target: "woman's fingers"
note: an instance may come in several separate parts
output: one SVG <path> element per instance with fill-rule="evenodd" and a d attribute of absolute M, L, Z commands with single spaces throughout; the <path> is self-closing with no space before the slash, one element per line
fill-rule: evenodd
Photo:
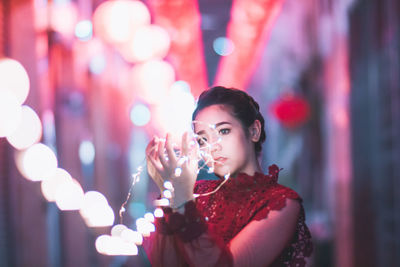
<path fill-rule="evenodd" d="M 167 166 L 168 162 L 166 158 L 165 157 L 164 150 L 165 152 L 165 142 L 161 140 L 159 140 L 157 150 L 158 158 L 160 162 L 164 168 Z"/>
<path fill-rule="evenodd" d="M 167 134 L 166 139 L 165 146 L 167 154 L 169 160 L 169 164 L 172 166 L 176 165 L 177 158 L 172 146 L 171 142 L 171 138 L 169 134 Z"/>
<path fill-rule="evenodd" d="M 181 155 L 182 157 L 187 156 L 189 151 L 188 146 L 188 132 L 186 132 L 182 135 L 181 146 Z"/>

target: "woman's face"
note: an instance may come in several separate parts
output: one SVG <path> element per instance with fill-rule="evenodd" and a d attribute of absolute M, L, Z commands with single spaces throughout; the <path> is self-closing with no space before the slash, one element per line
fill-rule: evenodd
<path fill-rule="evenodd" d="M 214 172 L 218 175 L 223 176 L 229 173 L 233 176 L 240 172 L 246 173 L 252 176 L 256 170 L 257 160 L 254 149 L 254 144 L 245 132 L 240 121 L 229 113 L 229 108 L 223 105 L 212 105 L 201 110 L 197 115 L 194 122 L 194 132 L 198 135 L 197 139 L 201 149 L 210 153 L 213 162 Z M 211 161 L 206 165 L 212 166 Z"/>

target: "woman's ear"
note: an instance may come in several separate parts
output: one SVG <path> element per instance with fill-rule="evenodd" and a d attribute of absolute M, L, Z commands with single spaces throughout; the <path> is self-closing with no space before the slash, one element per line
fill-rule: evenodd
<path fill-rule="evenodd" d="M 251 126 L 249 128 L 250 137 L 251 141 L 256 142 L 258 142 L 260 138 L 261 132 L 261 122 L 259 120 L 255 120 Z"/>

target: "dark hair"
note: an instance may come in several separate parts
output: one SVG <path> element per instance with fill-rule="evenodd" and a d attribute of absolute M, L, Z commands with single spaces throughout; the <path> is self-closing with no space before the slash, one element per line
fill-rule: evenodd
<path fill-rule="evenodd" d="M 253 124 L 255 120 L 259 120 L 261 124 L 261 132 L 259 140 L 255 144 L 255 151 L 258 155 L 262 149 L 262 144 L 266 138 L 266 134 L 264 128 L 265 122 L 263 117 L 259 110 L 259 106 L 257 102 L 249 95 L 244 91 L 233 88 L 226 88 L 221 86 L 217 86 L 209 89 L 201 93 L 197 102 L 197 106 L 192 115 L 192 120 L 194 120 L 198 113 L 201 110 L 212 105 L 219 105 L 217 104 L 225 105 L 231 108 L 232 115 L 240 121 L 243 128 L 247 136 L 248 134 L 248 128 Z"/>

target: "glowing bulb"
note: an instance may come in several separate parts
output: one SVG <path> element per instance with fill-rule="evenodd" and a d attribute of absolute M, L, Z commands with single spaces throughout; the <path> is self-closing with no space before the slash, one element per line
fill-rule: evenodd
<path fill-rule="evenodd" d="M 179 177 L 181 175 L 182 171 L 183 170 L 179 167 L 176 168 L 174 173 L 175 177 Z"/>
<path fill-rule="evenodd" d="M 150 232 L 154 232 L 155 231 L 155 227 L 152 223 L 147 221 L 147 220 L 143 218 L 140 218 L 136 220 L 137 231 L 142 234 L 142 235 L 146 237 L 150 235 Z"/>
<path fill-rule="evenodd" d="M 122 247 L 118 254 L 119 255 L 131 256 L 139 254 L 138 253 L 138 249 L 136 245 L 132 243 L 130 243 L 124 242 Z"/>
<path fill-rule="evenodd" d="M 195 108 L 195 100 L 192 94 L 186 90 L 178 86 L 174 86 L 169 88 L 170 89 L 166 97 L 162 103 L 156 107 L 154 114 L 155 120 L 165 132 L 169 132 L 176 136 L 180 136 L 186 131 L 191 131 L 191 115 Z"/>
<path fill-rule="evenodd" d="M 17 97 L 17 102 L 20 106 L 25 101 L 27 97 L 29 92 L 29 88 L 30 84 L 28 75 L 25 69 L 18 61 L 8 58 L 0 59 L 0 91 L 10 91 Z M 2 96 L 0 100 L 4 97 Z"/>
<path fill-rule="evenodd" d="M 40 181 L 49 178 L 53 176 L 57 167 L 57 159 L 53 151 L 47 146 L 41 143 L 38 143 L 21 152 L 17 153 L 17 166 L 23 176 L 29 180 L 36 181 Z"/>
<path fill-rule="evenodd" d="M 122 231 L 121 236 L 122 240 L 126 241 L 124 242 L 132 243 L 132 242 L 136 244 L 137 245 L 141 245 L 143 242 L 143 237 L 139 232 L 131 230 L 132 229 L 126 229 Z"/>
<path fill-rule="evenodd" d="M 82 141 L 79 147 L 79 156 L 82 163 L 87 165 L 92 164 L 95 158 L 95 149 L 94 144 L 90 141 Z"/>
<path fill-rule="evenodd" d="M 225 175 L 224 178 L 225 180 L 229 178 L 230 177 L 230 173 L 229 173 Z"/>
<path fill-rule="evenodd" d="M 86 216 L 84 219 L 88 227 L 104 227 L 113 225 L 115 217 L 114 213 L 112 209 L 109 205 L 95 205 L 97 206 L 92 206 L 90 212 L 86 212 Z"/>
<path fill-rule="evenodd" d="M 169 181 L 165 181 L 164 183 L 164 187 L 169 190 L 172 191 L 173 190 L 173 186 L 171 182 Z"/>
<path fill-rule="evenodd" d="M 95 191 L 89 191 L 84 194 L 82 205 L 80 211 L 81 216 L 83 217 L 86 223 L 90 227 L 100 227 L 109 226 L 113 224 L 115 217 L 114 213 L 112 209 L 108 204 L 107 200 L 104 195 L 99 192 Z"/>
<path fill-rule="evenodd" d="M 160 208 L 156 208 L 154 211 L 154 215 L 156 218 L 160 218 L 163 217 L 164 214 L 162 209 Z"/>
<path fill-rule="evenodd" d="M 145 105 L 141 104 L 136 104 L 132 109 L 130 113 L 130 118 L 133 123 L 134 124 L 138 126 L 143 126 L 147 124 L 150 121 L 151 115 L 149 108 Z"/>
<path fill-rule="evenodd" d="M 170 202 L 167 198 L 160 198 L 162 199 L 158 199 L 154 201 L 155 206 L 169 206 Z"/>
<path fill-rule="evenodd" d="M 15 148 L 20 150 L 25 149 L 38 142 L 42 135 L 42 127 L 41 122 L 38 116 L 34 110 L 27 106 L 22 106 L 22 113 L 21 120 L 17 128 L 11 135 L 7 136 L 8 142 Z"/>
<path fill-rule="evenodd" d="M 113 226 L 111 230 L 111 236 L 115 236 L 116 237 L 121 236 L 121 233 L 126 229 L 128 229 L 127 226 L 126 226 L 122 224 L 118 224 L 114 226 Z"/>
<path fill-rule="evenodd" d="M 20 123 L 22 119 L 22 109 L 16 97 L 9 91 L 5 91 L 0 89 L 0 137 L 5 137 L 13 134 L 17 130 Z"/>
<path fill-rule="evenodd" d="M 210 167 L 207 172 L 211 174 L 212 173 L 214 172 L 214 168 L 212 167 Z"/>
<path fill-rule="evenodd" d="M 102 235 L 98 237 L 97 237 L 95 242 L 95 246 L 98 253 L 103 254 L 107 254 L 109 247 L 111 236 L 107 235 Z"/>
<path fill-rule="evenodd" d="M 63 184 L 63 183 L 72 182 L 72 178 L 70 174 L 68 172 L 61 168 L 57 168 L 55 171 L 53 176 L 42 181 L 41 184 L 41 189 L 42 193 L 46 199 L 50 202 L 54 202 L 55 200 L 55 196 L 59 186 Z"/>
<path fill-rule="evenodd" d="M 164 190 L 163 192 L 163 196 L 166 198 L 170 199 L 172 196 L 172 195 L 171 191 L 167 189 L 168 190 Z"/>
<path fill-rule="evenodd" d="M 61 184 L 58 188 L 56 194 L 56 203 L 59 209 L 64 211 L 65 210 L 78 210 L 81 208 L 83 201 L 84 193 L 82 188 L 80 184 L 76 179 L 72 178 L 72 181 Z"/>
<path fill-rule="evenodd" d="M 144 218 L 148 221 L 153 223 L 155 219 L 153 214 L 151 213 L 146 213 L 144 216 Z"/>

